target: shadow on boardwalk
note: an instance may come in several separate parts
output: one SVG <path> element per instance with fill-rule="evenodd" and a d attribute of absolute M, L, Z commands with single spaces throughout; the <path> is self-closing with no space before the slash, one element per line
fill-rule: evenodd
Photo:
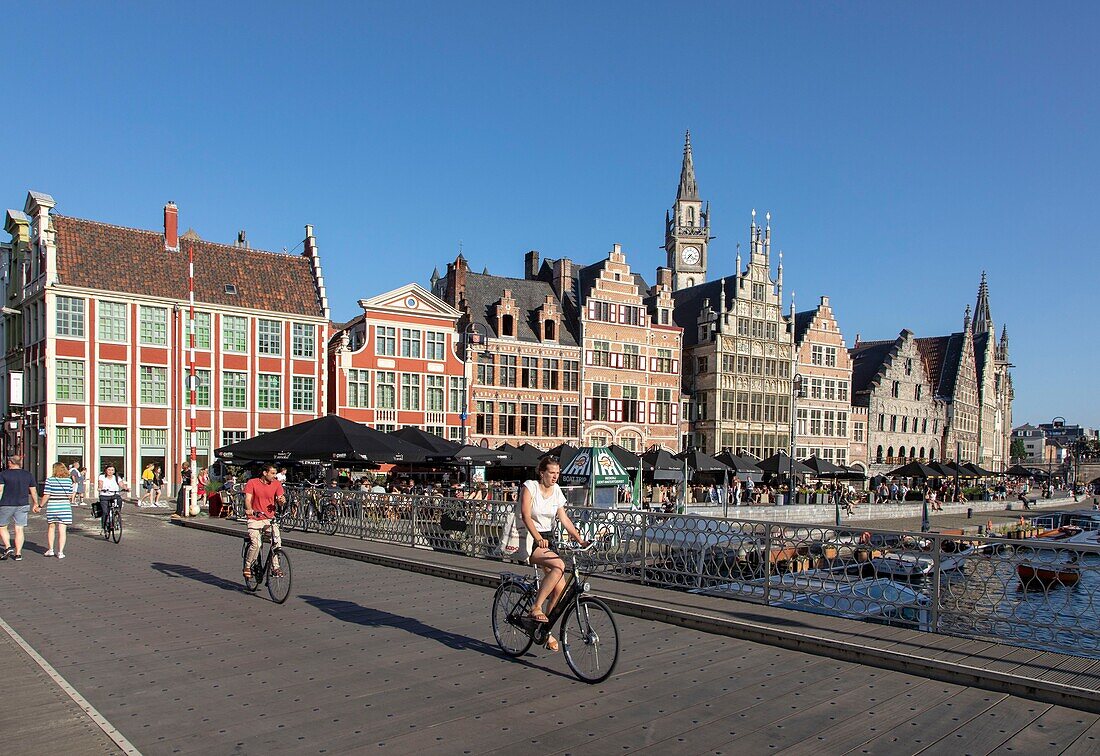
<path fill-rule="evenodd" d="M 339 620 L 368 627 L 391 627 L 409 632 L 415 635 L 437 641 L 450 648 L 462 651 L 472 650 L 493 657 L 506 660 L 513 660 L 528 667 L 570 679 L 571 677 L 559 671 L 546 668 L 521 658 L 508 657 L 496 646 L 471 637 L 450 632 L 426 624 L 417 619 L 363 606 L 352 601 L 330 599 L 309 595 L 298 596 L 308 604 Z"/>
<path fill-rule="evenodd" d="M 186 578 L 207 584 L 224 590 L 236 592 L 245 592 L 244 584 L 227 580 L 220 576 L 209 573 L 187 565 L 153 562 L 151 567 L 166 576 L 172 578 Z"/>

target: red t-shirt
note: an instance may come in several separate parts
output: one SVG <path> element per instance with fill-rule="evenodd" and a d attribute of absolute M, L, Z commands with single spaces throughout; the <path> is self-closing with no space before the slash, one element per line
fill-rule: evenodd
<path fill-rule="evenodd" d="M 250 494 L 252 495 L 251 504 L 248 509 L 247 515 L 249 520 L 264 520 L 273 519 L 275 514 L 275 498 L 284 494 L 283 485 L 278 481 L 273 481 L 269 484 L 262 478 L 252 478 L 246 484 L 244 490 L 246 497 Z M 261 511 L 261 516 L 254 515 L 253 511 Z"/>

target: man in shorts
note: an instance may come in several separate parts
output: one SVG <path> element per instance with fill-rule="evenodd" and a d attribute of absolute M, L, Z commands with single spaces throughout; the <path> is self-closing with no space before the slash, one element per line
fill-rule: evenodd
<path fill-rule="evenodd" d="M 0 471 L 0 541 L 2 545 L 0 560 L 11 558 L 15 561 L 21 561 L 24 541 L 24 529 L 27 524 L 31 500 L 37 513 L 39 504 L 36 480 L 32 474 L 22 468 L 22 456 L 12 455 L 7 458 L 7 469 Z M 14 526 L 14 550 L 8 527 L 10 523 Z"/>

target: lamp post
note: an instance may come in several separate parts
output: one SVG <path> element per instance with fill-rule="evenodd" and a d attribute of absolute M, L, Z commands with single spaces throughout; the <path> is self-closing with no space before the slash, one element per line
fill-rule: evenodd
<path fill-rule="evenodd" d="M 1048 472 L 1047 491 L 1051 494 L 1050 498 L 1053 498 L 1053 477 L 1052 470 L 1053 460 L 1049 455 L 1047 459 Z M 1064 427 L 1066 422 L 1065 418 L 1061 416 L 1056 416 L 1051 420 L 1052 432 L 1057 428 Z M 1045 440 L 1044 442 L 1044 453 L 1045 451 Z"/>
<path fill-rule="evenodd" d="M 469 356 L 471 352 L 477 348 L 484 345 L 486 336 L 484 328 L 476 323 L 468 323 L 463 332 L 462 356 L 463 366 L 463 408 L 460 414 L 462 443 L 468 445 L 469 439 L 467 426 L 470 404 Z"/>
<path fill-rule="evenodd" d="M 790 407 L 791 417 L 790 448 L 789 453 L 788 484 L 789 491 L 787 503 L 791 504 L 793 500 L 795 488 L 793 484 L 793 458 L 795 451 L 796 427 L 796 399 L 803 397 L 802 390 L 804 380 L 802 374 L 796 373 L 792 377 L 791 400 Z M 836 515 L 839 519 L 839 508 Z"/>

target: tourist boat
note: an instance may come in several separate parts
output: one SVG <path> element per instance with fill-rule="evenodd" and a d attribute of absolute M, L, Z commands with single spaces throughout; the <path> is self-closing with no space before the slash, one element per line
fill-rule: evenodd
<path fill-rule="evenodd" d="M 888 553 L 883 555 L 872 557 L 869 561 L 870 568 L 877 577 L 886 577 L 896 580 L 915 582 L 924 581 L 934 570 L 934 563 L 931 557 L 902 553 Z"/>
<path fill-rule="evenodd" d="M 1017 573 L 1023 586 L 1037 585 L 1045 587 L 1074 586 L 1080 579 L 1080 571 L 1077 567 L 1066 564 L 1043 566 L 1024 562 L 1017 565 Z"/>

